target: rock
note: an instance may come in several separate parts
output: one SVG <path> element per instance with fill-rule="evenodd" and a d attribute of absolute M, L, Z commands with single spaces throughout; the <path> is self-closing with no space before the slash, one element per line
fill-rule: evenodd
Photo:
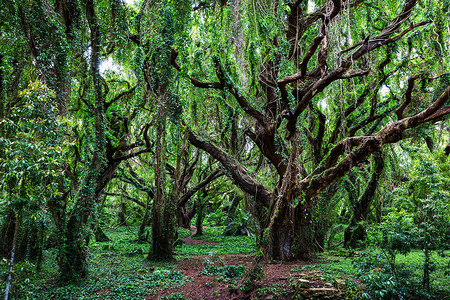
<path fill-rule="evenodd" d="M 334 287 L 339 290 L 344 291 L 346 290 L 346 284 L 344 280 L 336 279 L 335 279 L 334 283 Z"/>
<path fill-rule="evenodd" d="M 293 295 L 292 300 L 303 300 L 307 299 L 306 297 L 299 293 L 297 293 Z"/>
<path fill-rule="evenodd" d="M 333 287 L 333 284 L 327 282 L 327 283 L 324 284 L 324 287 L 331 288 L 329 287 Z"/>
<path fill-rule="evenodd" d="M 334 288 L 314 288 L 310 289 L 307 296 L 311 299 L 341 299 L 341 292 L 338 290 Z"/>
<path fill-rule="evenodd" d="M 298 290 L 309 289 L 310 287 L 310 282 L 308 280 L 304 279 L 298 279 L 296 286 L 296 290 Z"/>
<path fill-rule="evenodd" d="M 292 299 L 295 300 L 317 300 L 321 299 L 328 300 L 334 300 L 343 299 L 342 294 L 340 291 L 334 288 L 309 288 L 311 289 L 296 290 L 296 291 Z"/>

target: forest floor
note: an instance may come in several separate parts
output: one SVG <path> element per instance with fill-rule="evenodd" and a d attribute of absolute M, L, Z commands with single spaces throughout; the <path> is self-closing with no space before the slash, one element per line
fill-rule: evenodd
<path fill-rule="evenodd" d="M 188 259 L 184 259 L 179 262 L 177 270 L 183 273 L 183 275 L 192 278 L 194 281 L 188 282 L 178 288 L 170 288 L 159 291 L 157 294 L 150 296 L 146 299 L 159 299 L 164 296 L 169 296 L 174 293 L 179 293 L 183 295 L 188 299 L 229 299 L 240 296 L 234 295 L 236 291 L 233 287 L 234 284 L 218 279 L 218 275 L 207 275 L 201 274 L 208 256 L 197 256 Z M 297 274 L 290 271 L 297 264 L 293 263 L 288 264 L 263 264 L 264 276 L 257 284 L 254 291 L 248 294 L 249 298 L 258 299 L 291 299 L 293 293 L 292 284 L 292 280 Z M 254 262 L 252 255 L 239 254 L 237 255 L 223 255 L 219 256 L 220 260 L 227 266 L 240 266 L 245 265 L 248 269 Z M 325 282 L 319 281 L 314 281 L 312 286 L 323 286 Z"/>
<path fill-rule="evenodd" d="M 329 250 L 309 262 L 295 261 L 284 263 L 275 261 L 268 263 L 264 262 L 259 264 L 262 268 L 261 276 L 249 286 L 240 278 L 255 265 L 256 237 L 240 236 L 235 237 L 223 236 L 224 226 L 205 227 L 203 236 L 193 236 L 193 230 L 179 228 L 178 235 L 181 241 L 175 249 L 176 253 L 174 261 L 151 261 L 147 259 L 151 244 L 136 241 L 138 227 L 134 226 L 122 226 L 112 228 L 105 228 L 105 232 L 111 239 L 107 242 L 99 242 L 91 241 L 89 249 L 89 263 L 90 273 L 87 279 L 71 284 L 57 284 L 58 271 L 55 259 L 57 250 L 53 248 L 44 251 L 44 263 L 40 272 L 36 272 L 36 266 L 30 262 L 18 262 L 15 267 L 11 299 L 159 299 L 163 300 L 204 299 L 293 299 L 296 285 L 299 279 L 308 280 L 311 288 L 321 288 L 332 289 L 337 280 L 346 284 L 345 299 L 359 299 L 364 287 L 359 281 L 358 273 L 354 264 L 359 258 L 376 257 L 376 253 L 360 252 L 341 249 Z M 446 275 L 446 266 L 450 264 L 450 252 L 446 251 L 446 258 L 434 258 L 436 269 L 432 274 L 433 288 L 437 288 L 447 294 L 449 279 Z M 421 280 L 421 251 L 416 251 L 407 256 L 398 256 L 399 263 L 409 266 L 416 274 L 415 281 Z M 7 266 L 6 261 L 0 261 L 0 275 L 6 274 Z M 245 293 L 243 287 L 249 287 Z M 438 299 L 450 299 L 446 296 Z"/>
<path fill-rule="evenodd" d="M 191 282 L 187 282 L 180 287 L 172 288 L 167 288 L 160 290 L 154 295 L 148 297 L 145 299 L 159 299 L 173 295 L 183 295 L 188 299 L 240 299 L 244 294 L 236 291 L 235 285 L 239 283 L 239 280 L 232 280 L 220 275 L 202 272 L 206 264 L 220 268 L 226 266 L 244 266 L 248 269 L 252 267 L 255 263 L 254 255 L 244 254 L 226 254 L 216 256 L 206 255 L 200 255 L 182 259 L 177 262 L 177 270 L 184 275 L 193 279 Z M 308 278 L 311 287 L 318 288 L 329 287 L 332 283 L 327 283 L 324 278 L 318 275 L 317 271 L 302 271 L 300 267 L 310 264 L 306 262 L 292 261 L 283 263 L 279 262 L 269 263 L 260 263 L 263 270 L 263 277 L 258 280 L 251 292 L 245 294 L 245 297 L 249 299 L 292 299 L 294 292 L 294 285 L 297 278 Z M 196 229 L 193 225 L 191 228 L 191 235 L 182 239 L 184 245 L 203 245 L 216 246 L 220 243 L 205 241 L 200 238 L 202 237 L 192 238 Z M 210 227 L 203 227 L 206 229 Z"/>
<path fill-rule="evenodd" d="M 231 266 L 245 266 L 247 269 L 252 267 L 255 262 L 253 255 L 245 254 L 227 254 L 214 257 L 210 255 L 203 255 L 193 256 L 178 261 L 177 268 L 183 275 L 194 279 L 177 288 L 167 288 L 158 292 L 154 295 L 148 297 L 147 299 L 160 299 L 177 293 L 183 295 L 188 299 L 229 299 L 239 297 L 233 287 L 238 282 L 232 280 L 222 279 L 215 274 L 205 274 L 201 272 L 207 264 L 218 267 Z M 247 295 L 249 298 L 260 299 L 291 299 L 293 292 L 292 284 L 293 276 L 297 276 L 297 273 L 291 273 L 293 266 L 299 266 L 294 262 L 280 264 L 261 264 L 265 274 L 258 282 L 253 291 Z M 184 245 L 205 245 L 216 246 L 220 243 L 204 241 L 199 237 L 195 239 L 191 238 L 196 230 L 195 226 L 191 226 L 191 235 L 182 239 Z M 313 281 L 312 286 L 323 286 L 324 282 L 318 281 Z"/>

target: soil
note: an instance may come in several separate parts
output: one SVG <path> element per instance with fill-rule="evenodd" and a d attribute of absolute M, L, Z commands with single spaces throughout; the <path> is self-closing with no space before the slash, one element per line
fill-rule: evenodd
<path fill-rule="evenodd" d="M 145 299 L 159 299 L 164 296 L 168 296 L 174 293 L 179 293 L 184 295 L 188 299 L 285 299 L 292 299 L 293 293 L 293 285 L 299 277 L 307 277 L 310 282 L 311 287 L 324 287 L 325 282 L 313 277 L 320 277 L 312 272 L 292 272 L 293 267 L 309 264 L 308 262 L 297 261 L 273 263 L 261 263 L 264 273 L 264 277 L 255 283 L 255 288 L 251 293 L 245 294 L 235 287 L 239 280 L 234 283 L 225 283 L 217 280 L 217 276 L 209 276 L 200 274 L 201 270 L 205 267 L 206 262 L 211 262 L 211 256 L 189 256 L 191 257 L 179 260 L 177 270 L 185 276 L 192 278 L 192 282 L 187 282 L 182 286 L 178 288 L 170 288 L 158 291 L 156 295 L 149 296 Z M 250 255 L 239 254 L 237 255 L 218 255 L 214 260 L 221 261 L 227 265 L 246 265 L 249 269 L 254 263 L 254 257 Z M 213 245 L 217 244 L 196 239 L 192 239 L 191 236 L 182 240 L 187 244 L 197 244 Z M 195 230 L 195 227 L 190 229 Z"/>

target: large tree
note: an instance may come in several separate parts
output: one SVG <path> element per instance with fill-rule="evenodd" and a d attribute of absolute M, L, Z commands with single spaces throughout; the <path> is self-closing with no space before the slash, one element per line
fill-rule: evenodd
<path fill-rule="evenodd" d="M 220 162 L 235 185 L 254 198 L 257 217 L 261 223 L 260 243 L 265 253 L 275 259 L 309 258 L 315 250 L 316 241 L 323 232 L 317 229 L 321 216 L 316 213 L 318 204 L 325 207 L 336 190 L 336 183 L 354 167 L 368 159 L 374 152 L 378 157 L 385 146 L 397 142 L 405 137 L 405 132 L 440 120 L 450 112 L 450 108 L 445 105 L 450 95 L 450 88 L 445 83 L 446 49 L 441 43 L 448 35 L 440 17 L 441 11 L 449 11 L 445 4 L 420 5 L 418 0 L 400 1 L 343 1 L 339 0 L 319 1 L 242 1 L 236 0 L 214 5 L 198 5 L 193 16 L 191 31 L 192 43 L 188 49 L 181 47 L 172 51 L 171 63 L 187 80 L 186 86 L 194 86 L 198 90 L 189 94 L 193 102 L 207 104 L 207 116 L 214 115 L 214 106 L 234 109 L 239 118 L 234 131 L 220 126 L 199 127 L 195 118 L 186 118 L 190 142 Z M 242 157 L 245 152 L 258 152 L 270 166 L 261 169 Z M 236 130 L 245 141 L 240 145 L 245 151 L 235 152 Z M 275 180 L 261 174 L 261 170 L 277 175 Z M 224 113 L 216 110 L 215 121 L 220 122 Z M 203 62 L 209 56 L 213 63 L 208 69 Z M 428 38 L 432 32 L 436 32 L 433 40 Z M 415 85 L 420 77 L 421 89 Z"/>
<path fill-rule="evenodd" d="M 131 32 L 139 32 L 141 25 L 129 28 L 127 19 L 139 13 L 126 7 L 122 1 L 103 3 L 92 1 L 10 1 L 2 7 L 2 27 L 8 29 L 9 35 L 1 35 L 2 47 L 10 37 L 16 51 L 1 52 L 5 59 L 0 62 L 3 71 L 15 67 L 10 76 L 0 78 L 3 86 L 3 80 L 11 87 L 11 92 L 3 93 L 2 87 L 1 117 L 17 114 L 18 118 L 23 117 L 23 107 L 28 99 L 18 92 L 29 80 L 45 83 L 53 92 L 53 96 L 48 96 L 44 99 L 57 107 L 59 112 L 38 116 L 48 122 L 58 124 L 58 129 L 46 128 L 37 122 L 35 126 L 54 135 L 54 141 L 58 143 L 58 152 L 53 164 L 59 164 L 54 171 L 60 176 L 45 176 L 41 184 L 58 187 L 46 199 L 46 205 L 52 216 L 56 229 L 59 249 L 58 260 L 62 278 L 70 280 L 86 276 L 88 271 L 86 254 L 90 233 L 91 223 L 96 214 L 101 192 L 112 179 L 117 168 L 122 162 L 151 151 L 152 145 L 149 140 L 149 130 L 150 124 L 140 119 L 141 113 L 154 107 L 154 102 L 149 101 L 152 92 L 148 84 L 142 78 L 142 62 L 137 55 L 131 55 L 139 42 Z M 108 59 L 117 59 L 119 65 L 133 75 L 101 70 L 101 63 Z M 109 20 L 98 16 L 102 13 L 107 13 Z"/>

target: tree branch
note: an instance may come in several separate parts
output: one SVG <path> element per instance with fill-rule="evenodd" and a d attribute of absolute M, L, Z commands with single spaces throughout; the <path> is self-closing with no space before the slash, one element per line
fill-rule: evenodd
<path fill-rule="evenodd" d="M 245 169 L 238 164 L 235 160 L 227 155 L 227 154 L 208 142 L 200 141 L 189 129 L 188 138 L 191 144 L 198 148 L 203 150 L 209 154 L 215 159 L 220 162 L 225 169 L 226 175 L 241 189 L 245 192 L 255 197 L 256 201 L 267 207 L 269 206 L 271 199 L 271 194 L 263 185 L 256 183 L 254 179 L 249 176 Z"/>
<path fill-rule="evenodd" d="M 193 85 L 200 88 L 205 88 L 210 89 L 208 88 L 222 90 L 224 87 L 222 83 L 216 82 L 204 82 L 200 81 L 193 77 L 189 75 L 187 75 Z M 177 55 L 178 57 L 178 53 L 175 49 L 171 49 L 171 63 L 174 68 L 180 72 L 182 72 L 182 68 L 181 67 L 176 61 Z"/>
<path fill-rule="evenodd" d="M 226 73 L 224 71 L 218 57 L 214 56 L 213 59 L 221 85 L 224 87 L 228 88 L 228 90 L 235 98 L 238 103 L 245 113 L 252 117 L 265 127 L 269 126 L 270 122 L 268 118 L 261 112 L 257 110 L 253 107 L 250 104 L 244 96 L 241 91 L 236 88 L 233 81 L 230 76 Z"/>
<path fill-rule="evenodd" d="M 107 196 L 111 196 L 120 197 L 126 199 L 135 203 L 144 208 L 146 208 L 147 207 L 145 203 L 139 200 L 129 196 L 125 194 L 115 193 L 113 193 L 104 191 L 101 193 Z"/>
<path fill-rule="evenodd" d="M 216 179 L 221 177 L 225 175 L 225 174 L 222 170 L 217 169 L 210 174 L 201 182 L 193 188 L 188 191 L 182 196 L 177 200 L 177 207 L 184 207 L 191 197 L 197 192 L 203 188 Z"/>

